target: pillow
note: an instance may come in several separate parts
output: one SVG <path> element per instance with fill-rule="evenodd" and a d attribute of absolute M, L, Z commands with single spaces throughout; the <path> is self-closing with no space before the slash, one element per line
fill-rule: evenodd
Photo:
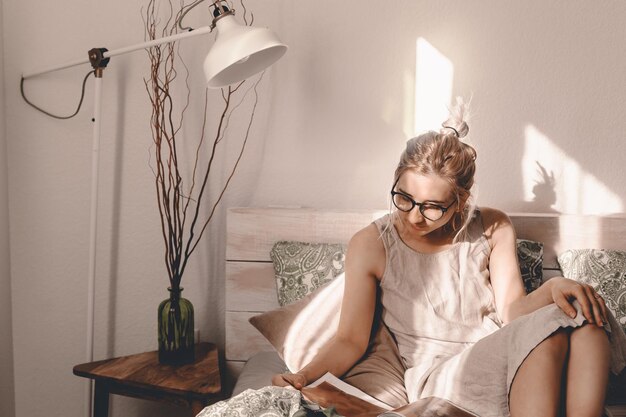
<path fill-rule="evenodd" d="M 334 280 L 298 301 L 278 309 L 250 317 L 250 323 L 261 332 L 277 351 L 291 372 L 296 372 L 309 363 L 325 343 L 331 339 L 337 331 L 344 288 L 344 276 L 342 273 Z M 380 309 L 377 309 L 367 352 L 341 379 L 394 408 L 402 406 L 408 402 L 406 391 L 404 385 L 404 369 L 396 343 L 388 329 L 380 320 Z"/>
<path fill-rule="evenodd" d="M 249 319 L 250 323 L 272 344 L 291 372 L 296 372 L 310 362 L 324 344 L 333 337 L 338 327 L 344 284 L 344 276 L 343 274 L 330 283 L 296 302 L 277 309 L 254 316 Z"/>
<path fill-rule="evenodd" d="M 543 249 L 543 245 L 542 243 L 524 239 L 517 239 L 517 255 L 522 277 L 527 294 L 539 288 L 543 281 L 542 267 Z"/>
<path fill-rule="evenodd" d="M 298 300 L 334 279 L 344 271 L 345 247 L 340 244 L 318 243 L 311 243 L 292 241 L 281 241 L 274 244 L 270 252 L 275 272 L 279 305 L 283 306 Z"/>
<path fill-rule="evenodd" d="M 583 250 L 568 250 L 559 255 L 557 259 L 564 276 L 577 281 L 589 284 L 603 297 L 607 306 L 626 332 L 626 251 L 587 249 Z"/>

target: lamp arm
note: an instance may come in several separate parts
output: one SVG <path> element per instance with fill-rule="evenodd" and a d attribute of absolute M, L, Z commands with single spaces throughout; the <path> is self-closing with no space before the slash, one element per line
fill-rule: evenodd
<path fill-rule="evenodd" d="M 172 42 L 184 39 L 209 33 L 213 30 L 211 26 L 204 26 L 199 28 L 189 31 L 133 45 L 109 51 L 103 52 L 103 58 L 109 58 L 114 56 L 128 53 L 160 45 L 165 43 Z M 91 62 L 87 57 L 87 59 L 78 60 L 59 65 L 23 73 L 22 78 L 26 79 L 47 73 L 88 63 Z"/>

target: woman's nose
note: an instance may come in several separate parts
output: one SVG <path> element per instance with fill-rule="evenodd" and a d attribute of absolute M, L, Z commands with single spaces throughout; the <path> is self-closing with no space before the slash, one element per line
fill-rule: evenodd
<path fill-rule="evenodd" d="M 416 205 L 413 209 L 409 214 L 409 220 L 413 223 L 421 223 L 425 221 L 425 220 L 422 214 L 417 206 Z"/>

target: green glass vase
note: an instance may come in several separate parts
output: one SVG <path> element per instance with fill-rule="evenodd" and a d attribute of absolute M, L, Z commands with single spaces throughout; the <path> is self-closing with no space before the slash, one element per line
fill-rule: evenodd
<path fill-rule="evenodd" d="M 161 302 L 158 308 L 158 350 L 159 362 L 163 364 L 178 365 L 190 363 L 194 361 L 194 311 L 192 303 L 180 295 L 184 288 L 167 288 L 170 293 L 169 298 Z"/>

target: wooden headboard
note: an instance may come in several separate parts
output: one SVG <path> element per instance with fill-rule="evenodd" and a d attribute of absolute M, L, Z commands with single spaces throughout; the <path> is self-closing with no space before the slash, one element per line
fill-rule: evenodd
<path fill-rule="evenodd" d="M 347 243 L 353 234 L 387 212 L 386 210 L 338 210 L 291 208 L 233 208 L 228 210 L 227 223 L 225 341 L 225 351 L 227 378 L 232 382 L 237 378 L 246 360 L 255 353 L 264 350 L 273 350 L 271 346 L 248 322 L 249 317 L 278 307 L 273 268 L 270 257 L 270 250 L 274 243 L 280 240 L 295 240 L 309 242 Z M 626 218 L 543 214 L 509 214 L 516 228 L 518 237 L 542 242 L 544 246 L 544 276 L 549 277 L 559 274 L 556 255 L 567 249 L 598 248 L 626 250 Z"/>

